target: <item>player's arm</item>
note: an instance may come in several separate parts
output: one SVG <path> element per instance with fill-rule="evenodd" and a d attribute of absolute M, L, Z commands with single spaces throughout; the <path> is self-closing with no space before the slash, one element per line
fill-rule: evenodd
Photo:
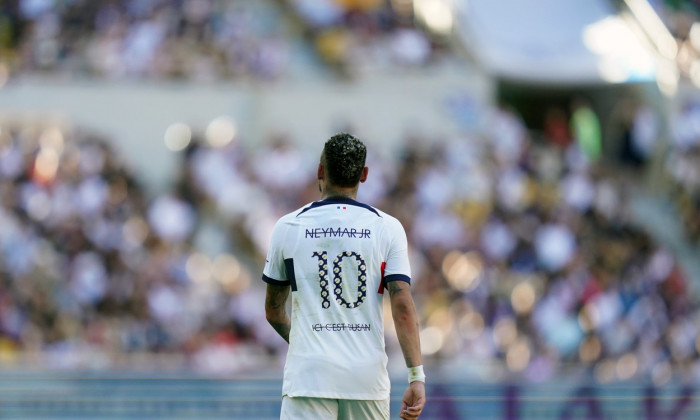
<path fill-rule="evenodd" d="M 392 281 L 387 283 L 387 287 L 390 297 L 393 318 L 398 339 L 408 368 L 410 372 L 409 379 L 409 386 L 404 393 L 400 417 L 404 419 L 417 419 L 422 411 L 426 400 L 425 393 L 425 377 L 422 372 L 422 366 L 419 333 L 419 322 L 413 299 L 410 292 L 410 283 L 402 281 Z M 416 372 L 415 368 L 419 368 L 421 372 Z"/>
<path fill-rule="evenodd" d="M 263 270 L 262 279 L 267 285 L 267 289 L 265 301 L 265 306 L 266 318 L 269 323 L 285 341 L 289 342 L 289 335 L 291 327 L 291 322 L 289 316 L 286 312 L 286 302 L 290 292 L 291 286 L 287 274 L 284 259 L 283 244 L 287 243 L 286 238 L 286 225 L 281 219 L 275 225 L 273 230 L 269 249 L 266 258 L 266 263 Z"/>
<path fill-rule="evenodd" d="M 410 292 L 410 284 L 403 281 L 392 281 L 387 284 L 391 302 L 392 315 L 396 329 L 397 335 L 405 360 L 407 367 L 422 366 L 420 351 L 419 330 L 419 324 L 414 302 Z"/>
<path fill-rule="evenodd" d="M 289 335 L 291 326 L 291 322 L 289 316 L 286 311 L 286 301 L 290 292 L 290 285 L 280 285 L 268 284 L 265 303 L 266 318 L 269 323 L 285 341 L 289 342 Z"/>

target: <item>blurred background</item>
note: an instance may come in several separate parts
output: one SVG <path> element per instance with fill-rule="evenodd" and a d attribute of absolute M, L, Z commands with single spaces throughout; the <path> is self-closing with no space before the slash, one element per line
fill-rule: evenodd
<path fill-rule="evenodd" d="M 0 419 L 271 419 L 279 417 L 281 380 L 286 344 L 265 321 L 261 272 L 272 226 L 280 216 L 318 198 L 315 171 L 323 142 L 337 131 L 351 131 L 369 144 L 369 179 L 359 190 L 359 199 L 398 217 L 407 231 L 430 400 L 422 419 L 688 419 L 700 416 L 696 387 L 700 379 L 700 1 L 687 0 L 11 0 L 0 2 Z M 406 368 L 388 315 L 387 344 L 393 381 L 393 414 L 404 386 Z"/>

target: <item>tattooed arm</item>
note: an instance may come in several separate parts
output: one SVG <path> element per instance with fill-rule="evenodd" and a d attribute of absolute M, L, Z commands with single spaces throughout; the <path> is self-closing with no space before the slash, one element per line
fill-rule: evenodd
<path fill-rule="evenodd" d="M 286 301 L 290 292 L 290 285 L 282 286 L 268 284 L 265 303 L 266 316 L 267 320 L 271 325 L 285 341 L 289 342 L 289 334 L 291 326 L 291 322 L 286 310 Z"/>
<path fill-rule="evenodd" d="M 409 283 L 402 281 L 394 281 L 386 283 L 388 288 L 391 301 L 392 315 L 396 329 L 398 338 L 405 360 L 407 367 L 418 366 L 422 364 L 421 360 L 419 334 L 419 323 L 413 300 L 410 291 L 410 287 Z"/>

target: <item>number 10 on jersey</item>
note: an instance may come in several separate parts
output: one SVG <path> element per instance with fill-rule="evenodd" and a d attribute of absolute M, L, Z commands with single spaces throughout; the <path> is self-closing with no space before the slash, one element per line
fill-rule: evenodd
<path fill-rule="evenodd" d="M 350 251 L 345 251 L 338 254 L 333 261 L 333 267 L 329 271 L 328 260 L 328 255 L 326 251 L 315 251 L 312 256 L 318 259 L 319 271 L 319 279 L 321 290 L 321 304 L 324 309 L 330 308 L 330 287 L 329 282 L 332 278 L 333 286 L 333 292 L 337 303 L 341 306 L 347 308 L 357 308 L 363 303 L 366 297 L 366 293 L 367 267 L 365 261 L 359 253 Z M 343 290 L 342 286 L 344 277 L 343 262 L 349 260 L 357 265 L 357 289 L 358 293 L 357 300 L 353 302 L 348 302 L 343 296 Z"/>

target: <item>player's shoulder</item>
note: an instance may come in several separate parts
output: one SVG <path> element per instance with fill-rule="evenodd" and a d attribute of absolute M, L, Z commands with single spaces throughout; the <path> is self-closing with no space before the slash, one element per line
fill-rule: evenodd
<path fill-rule="evenodd" d="M 303 213 L 312 206 L 316 202 L 311 202 L 288 213 L 282 216 L 278 219 L 277 224 L 285 224 L 294 223 L 294 221 L 299 215 Z"/>
<path fill-rule="evenodd" d="M 383 220 L 385 225 L 389 226 L 394 229 L 403 229 L 403 227 L 400 221 L 395 217 L 381 210 L 375 208 L 375 210 Z"/>
<path fill-rule="evenodd" d="M 367 216 L 372 215 L 379 218 L 380 222 L 393 228 L 398 228 L 402 229 L 402 225 L 398 219 L 382 210 L 365 203 L 350 199 L 326 199 L 308 203 L 291 212 L 284 215 L 278 220 L 278 224 L 296 224 L 300 216 L 313 213 L 311 210 L 325 208 L 331 205 L 338 209 L 345 209 L 350 206 L 367 210 Z"/>
<path fill-rule="evenodd" d="M 397 219 L 396 218 L 382 210 L 379 209 L 368 205 L 368 207 L 371 207 L 375 213 L 387 222 L 391 223 L 392 222 Z"/>

